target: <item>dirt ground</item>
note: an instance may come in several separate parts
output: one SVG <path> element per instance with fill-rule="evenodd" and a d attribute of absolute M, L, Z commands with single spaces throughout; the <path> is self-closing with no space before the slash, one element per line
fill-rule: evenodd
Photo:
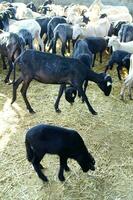
<path fill-rule="evenodd" d="M 113 88 L 110 96 L 106 97 L 95 83 L 90 83 L 87 90 L 87 95 L 94 109 L 98 112 L 98 116 L 93 116 L 88 110 L 85 104 L 81 103 L 81 99 L 77 98 L 73 106 L 66 102 L 64 96 L 61 100 L 60 107 L 62 112 L 59 114 L 54 111 L 54 103 L 58 93 L 59 85 L 45 85 L 34 81 L 32 82 L 28 91 L 28 97 L 32 106 L 36 112 L 36 114 L 32 115 L 27 112 L 24 102 L 20 93 L 20 86 L 17 93 L 18 95 L 17 101 L 11 106 L 12 89 L 11 85 L 4 84 L 3 80 L 7 72 L 0 69 L 0 199 L 3 200 L 133 200 L 133 113 L 133 103 L 126 94 L 126 99 L 124 103 L 119 99 L 119 95 L 121 84 L 117 76 L 116 70 L 115 66 L 113 71 L 109 72 L 113 79 Z M 41 163 L 45 168 L 44 170 L 49 179 L 49 183 L 44 183 L 38 178 L 31 165 L 26 158 L 25 147 L 24 143 L 26 131 L 33 126 L 40 123 L 52 124 L 77 130 L 83 138 L 86 145 L 96 160 L 96 170 L 93 172 L 83 173 L 77 163 L 73 160 L 69 160 L 70 172 L 65 173 L 66 181 L 62 184 L 57 177 L 59 165 L 59 160 L 57 156 L 51 155 L 46 155 Z M 108 56 L 104 54 L 104 60 L 103 64 L 99 64 L 98 59 L 94 70 L 99 72 L 103 71 L 104 67 L 108 60 Z"/>

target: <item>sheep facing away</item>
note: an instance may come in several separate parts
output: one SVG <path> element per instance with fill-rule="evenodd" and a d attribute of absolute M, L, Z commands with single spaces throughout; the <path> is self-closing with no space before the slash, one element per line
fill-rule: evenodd
<path fill-rule="evenodd" d="M 51 154 L 55 154 L 59 156 L 60 160 L 60 167 L 58 175 L 58 177 L 60 181 L 64 181 L 65 179 L 64 174 L 64 170 L 69 171 L 70 169 L 67 164 L 67 162 L 68 158 L 76 160 L 81 167 L 83 171 L 84 172 L 88 172 L 88 170 L 95 170 L 95 161 L 91 154 L 88 151 L 81 136 L 74 130 L 64 128 L 50 125 L 42 124 L 36 126 L 31 128 L 26 134 L 25 142 L 28 162 L 31 162 L 39 178 L 46 182 L 47 181 L 48 181 L 47 177 L 42 173 L 41 169 L 43 169 L 43 167 L 40 163 L 40 162 L 46 153 Z"/>
<path fill-rule="evenodd" d="M 3 69 L 6 69 L 5 57 L 7 57 L 9 68 L 8 73 L 4 81 L 6 83 L 10 82 L 9 81 L 10 75 L 12 71 L 13 67 L 13 63 L 18 56 L 20 55 L 24 48 L 24 42 L 17 34 L 13 33 L 6 32 L 2 31 L 2 33 L 0 35 L 0 53 L 2 58 L 3 64 Z"/>

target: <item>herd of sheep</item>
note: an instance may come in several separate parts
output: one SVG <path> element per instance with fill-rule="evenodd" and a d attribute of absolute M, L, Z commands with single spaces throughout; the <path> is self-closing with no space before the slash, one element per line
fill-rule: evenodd
<path fill-rule="evenodd" d="M 132 17 L 125 6 L 119 6 L 103 5 L 100 0 L 95 0 L 91 6 L 77 5 L 62 6 L 53 4 L 52 0 L 48 0 L 37 9 L 33 3 L 27 5 L 22 3 L 0 3 L 0 52 L 3 64 L 3 69 L 7 69 L 6 58 L 8 62 L 9 69 L 4 81 L 7 83 L 10 81 L 10 76 L 13 70 L 14 77 L 12 82 L 13 88 L 12 104 L 16 101 L 17 95 L 17 88 L 22 82 L 21 93 L 27 108 L 30 113 L 35 113 L 27 98 L 27 90 L 32 80 L 35 80 L 45 84 L 60 84 L 58 96 L 54 106 L 56 112 L 60 112 L 59 105 L 61 96 L 65 91 L 65 98 L 69 103 L 73 103 L 77 94 L 87 104 L 88 110 L 94 115 L 98 114 L 91 105 L 86 94 L 86 89 L 89 81 L 94 81 L 107 97 L 110 95 L 112 88 L 112 77 L 106 72 L 110 69 L 112 69 L 114 64 L 117 64 L 118 79 L 122 80 L 121 73 L 124 66 L 127 70 L 128 74 L 123 81 L 123 85 L 120 94 L 120 98 L 124 100 L 125 89 L 128 87 L 130 100 L 132 97 L 131 91 L 133 84 L 133 28 Z M 54 126 L 41 124 L 32 128 L 27 132 L 25 141 L 28 160 L 32 163 L 35 170 L 40 178 L 44 181 L 48 180 L 41 170 L 43 167 L 40 162 L 46 153 L 57 154 L 60 158 L 60 168 L 58 176 L 61 182 L 65 180 L 63 172 L 69 170 L 67 163 L 68 158 L 75 159 L 85 173 L 89 170 L 95 170 L 95 159 L 88 151 L 81 137 L 76 131 Z M 102 54 L 107 50 L 110 55 L 109 61 L 101 73 L 97 73 L 92 70 L 94 66 L 97 53 L 100 53 L 100 63 L 102 63 Z M 56 51 L 58 38 L 61 42 L 61 55 L 57 55 Z M 20 70 L 20 75 L 16 80 L 16 69 L 18 66 Z M 66 51 L 71 52 L 71 57 L 66 57 Z"/>

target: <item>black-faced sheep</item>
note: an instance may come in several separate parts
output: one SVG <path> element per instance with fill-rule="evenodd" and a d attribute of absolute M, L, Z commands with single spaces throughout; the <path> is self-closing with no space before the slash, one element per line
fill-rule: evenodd
<path fill-rule="evenodd" d="M 16 60 L 14 64 L 14 71 L 16 63 L 20 68 L 21 69 L 21 73 L 20 77 L 13 83 L 13 93 L 12 104 L 16 99 L 16 94 L 18 86 L 23 82 L 22 89 L 21 87 L 21 92 L 25 102 L 26 106 L 30 113 L 34 113 L 34 111 L 31 106 L 26 96 L 27 90 L 31 81 L 34 79 L 42 83 L 49 84 L 59 84 L 61 85 L 57 99 L 55 103 L 55 108 L 56 112 L 60 112 L 59 106 L 59 102 L 67 83 L 68 84 L 74 86 L 78 91 L 81 96 L 87 105 L 88 108 L 91 113 L 95 115 L 97 114 L 90 104 L 86 95 L 82 88 L 84 81 L 88 80 L 96 82 L 97 84 L 107 97 L 110 93 L 112 88 L 112 80 L 110 76 L 103 73 L 98 74 L 87 68 L 89 67 L 83 64 L 85 63 L 83 63 L 77 59 L 72 58 L 64 57 L 58 55 L 31 50 L 27 50 L 19 56 Z M 14 79 L 15 81 L 15 76 Z"/>
<path fill-rule="evenodd" d="M 69 171 L 70 169 L 67 164 L 67 160 L 70 158 L 76 160 L 84 172 L 88 172 L 88 170 L 95 170 L 95 161 L 93 157 L 88 151 L 81 136 L 74 130 L 64 128 L 45 124 L 41 124 L 32 128 L 26 133 L 26 137 L 25 141 L 27 156 L 28 161 L 31 162 L 34 168 L 40 179 L 44 181 L 48 181 L 47 177 L 42 173 L 41 169 L 43 169 L 43 167 L 40 163 L 45 154 L 55 154 L 59 156 L 60 160 L 60 167 L 58 175 L 58 177 L 60 181 L 64 181 L 65 179 L 64 174 L 64 170 Z"/>

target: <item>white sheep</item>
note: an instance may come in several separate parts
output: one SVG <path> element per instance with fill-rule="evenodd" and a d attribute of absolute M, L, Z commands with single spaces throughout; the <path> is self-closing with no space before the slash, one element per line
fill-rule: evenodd
<path fill-rule="evenodd" d="M 31 9 L 24 6 L 20 7 L 21 6 L 17 7 L 15 16 L 17 20 L 18 18 L 19 20 L 24 19 L 29 19 L 39 17 L 42 15 L 36 12 L 33 12 Z"/>
<path fill-rule="evenodd" d="M 114 22 L 120 20 L 130 22 L 132 22 L 132 17 L 130 13 L 129 12 L 128 8 L 125 6 L 119 6 L 105 5 L 100 1 L 102 0 L 95 0 L 90 6 L 88 10 L 90 21 L 94 21 L 98 19 L 101 14 L 107 14 L 108 18 L 110 22 Z"/>
<path fill-rule="evenodd" d="M 131 92 L 133 85 L 133 53 L 130 57 L 130 62 L 129 73 L 125 80 L 121 89 L 120 96 L 121 100 L 124 100 L 124 96 L 126 88 L 128 87 L 129 92 L 129 96 L 132 101 L 133 99 Z"/>
<path fill-rule="evenodd" d="M 111 24 L 111 22 L 124 21 L 131 23 L 132 21 L 132 17 L 130 13 L 126 12 L 122 12 L 118 14 L 113 15 L 115 14 L 113 14 L 107 15 L 110 22 Z"/>
<path fill-rule="evenodd" d="M 112 45 L 113 51 L 119 50 L 123 50 L 126 51 L 130 53 L 133 53 L 133 41 L 128 42 L 124 43 L 125 42 L 120 42 L 117 36 L 113 36 L 109 38 L 108 47 L 111 47 Z"/>
<path fill-rule="evenodd" d="M 102 18 L 100 19 L 96 22 L 95 23 L 89 22 L 88 23 L 85 27 L 80 27 L 79 25 L 75 26 L 74 25 L 73 32 L 73 39 L 75 39 L 79 36 L 84 37 L 94 36 L 99 37 L 104 37 L 108 35 L 108 32 L 110 28 L 110 23 L 108 19 L 109 18 Z"/>

